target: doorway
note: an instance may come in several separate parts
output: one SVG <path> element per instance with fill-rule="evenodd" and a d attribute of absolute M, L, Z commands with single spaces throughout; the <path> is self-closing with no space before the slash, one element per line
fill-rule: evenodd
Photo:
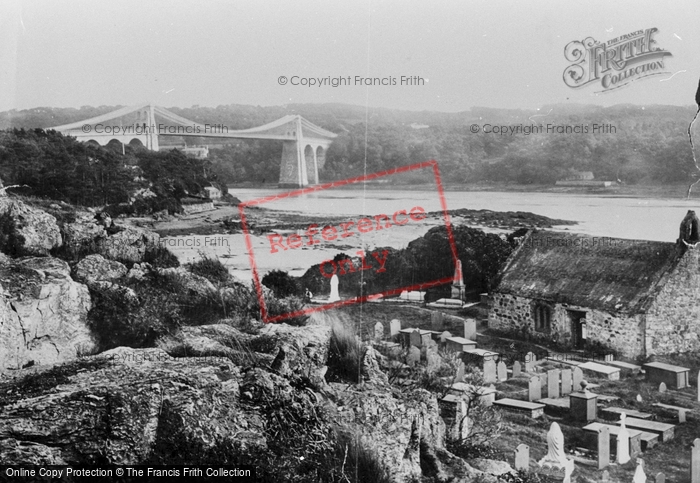
<path fill-rule="evenodd" d="M 567 310 L 571 323 L 572 345 L 573 349 L 580 350 L 584 348 L 587 338 L 586 315 L 586 311 Z"/>

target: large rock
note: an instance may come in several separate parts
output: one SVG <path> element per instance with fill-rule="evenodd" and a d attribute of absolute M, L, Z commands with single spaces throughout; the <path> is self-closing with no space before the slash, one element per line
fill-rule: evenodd
<path fill-rule="evenodd" d="M 76 222 L 64 223 L 61 229 L 65 248 L 74 254 L 78 254 L 85 250 L 94 250 L 100 240 L 105 238 L 107 234 L 104 226 L 100 225 L 96 219 L 94 213 L 82 213 L 77 217 Z"/>
<path fill-rule="evenodd" d="M 0 356 L 0 373 L 34 364 L 48 364 L 70 360 L 83 353 L 90 353 L 96 349 L 95 341 L 87 325 L 87 314 L 91 307 L 89 292 L 86 286 L 72 280 L 69 267 L 64 261 L 49 257 L 19 259 L 0 265 Z"/>
<path fill-rule="evenodd" d="M 34 208 L 16 199 L 10 198 L 0 198 L 0 250 L 13 255 L 28 255 L 47 256 L 52 249 L 62 246 L 62 237 L 55 217 L 39 209 Z"/>
<path fill-rule="evenodd" d="M 159 269 L 156 272 L 178 287 L 178 291 L 182 291 L 194 295 L 213 295 L 217 293 L 216 287 L 206 278 L 192 273 L 182 267 Z"/>
<path fill-rule="evenodd" d="M 159 234 L 140 228 L 129 226 L 118 226 L 119 231 L 105 238 L 98 240 L 97 245 L 97 249 L 98 253 L 109 259 L 128 262 L 142 262 L 144 258 L 146 251 L 149 247 L 157 247 L 160 240 Z"/>
<path fill-rule="evenodd" d="M 122 277 L 127 274 L 127 270 L 126 266 L 119 262 L 114 260 L 107 260 L 99 254 L 90 255 L 79 261 L 75 268 L 75 276 L 78 281 L 89 284 L 98 281 L 111 281 Z"/>

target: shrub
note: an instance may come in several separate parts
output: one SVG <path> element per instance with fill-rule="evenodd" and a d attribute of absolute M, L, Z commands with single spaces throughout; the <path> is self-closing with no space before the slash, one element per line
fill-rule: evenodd
<path fill-rule="evenodd" d="M 327 380 L 332 382 L 341 381 L 353 383 L 360 383 L 360 369 L 362 357 L 364 356 L 364 348 L 351 329 L 346 326 L 341 322 L 335 321 L 332 326 L 332 330 L 328 358 L 328 370 L 326 376 Z"/>
<path fill-rule="evenodd" d="M 155 268 L 172 268 L 179 267 L 180 263 L 177 257 L 166 247 L 159 245 L 157 246 L 148 246 L 145 252 L 143 261 L 151 264 Z"/>
<path fill-rule="evenodd" d="M 200 252 L 201 260 L 187 264 L 186 267 L 190 272 L 203 277 L 207 279 L 214 284 L 220 284 L 230 280 L 230 273 L 226 267 L 218 258 L 214 258 Z"/>
<path fill-rule="evenodd" d="M 295 295 L 300 296 L 302 295 L 298 281 L 293 277 L 289 275 L 286 271 L 277 270 L 273 270 L 267 273 L 262 279 L 261 283 L 272 290 L 276 297 L 283 298 Z"/>

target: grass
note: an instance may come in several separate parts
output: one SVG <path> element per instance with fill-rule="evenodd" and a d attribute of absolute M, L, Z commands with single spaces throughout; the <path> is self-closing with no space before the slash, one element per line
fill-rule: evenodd
<path fill-rule="evenodd" d="M 326 375 L 326 379 L 332 382 L 336 382 L 341 381 L 353 383 L 359 383 L 361 375 L 361 362 L 365 350 L 362 344 L 358 341 L 352 328 L 339 321 L 333 322 L 328 358 L 328 371 Z"/>

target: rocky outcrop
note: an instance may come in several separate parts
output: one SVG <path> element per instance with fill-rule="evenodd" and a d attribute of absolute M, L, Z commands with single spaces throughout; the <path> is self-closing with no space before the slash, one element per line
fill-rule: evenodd
<path fill-rule="evenodd" d="M 109 259 L 127 262 L 143 262 L 146 251 L 149 247 L 153 248 L 158 246 L 160 239 L 159 235 L 153 232 L 143 229 L 131 226 L 122 226 L 116 225 L 117 232 L 105 238 L 98 240 L 97 245 L 97 252 L 105 257 Z"/>
<path fill-rule="evenodd" d="M 74 271 L 76 279 L 81 282 L 88 284 L 99 281 L 111 281 L 122 277 L 127 274 L 127 268 L 122 263 L 112 260 L 108 260 L 100 255 L 94 254 L 84 258 L 77 263 Z"/>
<path fill-rule="evenodd" d="M 173 268 L 158 269 L 158 274 L 164 277 L 170 282 L 177 286 L 179 292 L 188 293 L 192 295 L 201 295 L 203 296 L 216 294 L 217 290 L 209 280 L 199 275 L 192 273 L 181 267 Z"/>
<path fill-rule="evenodd" d="M 87 287 L 72 280 L 69 267 L 64 261 L 49 257 L 32 257 L 6 261 L 0 265 L 0 373 L 33 364 L 48 364 L 61 362 L 75 358 L 80 353 L 95 351 L 95 342 L 87 324 L 87 314 L 91 307 L 91 302 Z"/>
<path fill-rule="evenodd" d="M 0 198 L 0 250 L 11 255 L 20 256 L 26 255 L 45 256 L 53 249 L 62 246 L 62 238 L 56 218 L 42 210 L 34 208 L 17 199 L 11 198 Z"/>
<path fill-rule="evenodd" d="M 76 217 L 76 221 L 62 224 L 61 231 L 63 236 L 64 246 L 69 253 L 74 254 L 79 254 L 85 250 L 94 250 L 98 242 L 106 237 L 107 233 L 104 227 L 96 219 L 94 213 L 79 213 Z"/>

